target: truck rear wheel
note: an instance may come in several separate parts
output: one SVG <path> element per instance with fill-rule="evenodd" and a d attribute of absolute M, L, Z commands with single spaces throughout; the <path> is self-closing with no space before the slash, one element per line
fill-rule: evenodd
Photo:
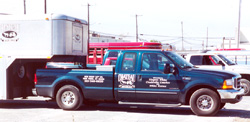
<path fill-rule="evenodd" d="M 82 104 L 83 102 L 83 98 L 81 93 L 78 88 L 72 85 L 68 85 L 61 87 L 58 91 L 56 97 L 56 101 L 59 107 L 63 109 L 64 110 L 75 110 L 79 108 Z"/>
<path fill-rule="evenodd" d="M 215 115 L 219 110 L 221 105 L 219 95 L 218 97 L 217 93 L 211 90 L 206 88 L 203 88 L 198 90 L 193 93 L 190 99 L 190 103 L 191 109 L 196 115 L 201 116 L 208 116 Z"/>
<path fill-rule="evenodd" d="M 244 90 L 244 94 L 246 95 L 250 95 L 250 82 L 249 81 L 245 79 L 241 79 L 240 83 L 241 81 L 241 86 Z"/>

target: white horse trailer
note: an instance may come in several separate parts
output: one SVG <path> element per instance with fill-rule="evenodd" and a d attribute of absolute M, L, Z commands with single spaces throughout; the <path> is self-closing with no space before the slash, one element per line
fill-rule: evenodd
<path fill-rule="evenodd" d="M 29 15 L 0 15 L 0 100 L 12 99 L 14 98 L 21 97 L 25 98 L 32 95 L 32 88 L 34 88 L 34 83 L 33 81 L 35 72 L 37 68 L 43 68 L 48 61 L 63 62 L 78 62 L 85 66 L 86 66 L 86 58 L 88 51 L 88 25 L 86 21 L 64 15 L 56 14 L 47 14 L 45 15 L 37 15 L 33 16 Z"/>

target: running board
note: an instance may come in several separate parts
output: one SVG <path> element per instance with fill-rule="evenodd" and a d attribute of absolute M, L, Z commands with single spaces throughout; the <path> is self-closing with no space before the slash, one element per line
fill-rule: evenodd
<path fill-rule="evenodd" d="M 181 106 L 180 102 L 179 104 L 170 104 L 156 103 L 141 103 L 137 102 L 139 103 L 135 102 L 123 102 L 119 101 L 118 104 L 132 105 L 148 105 L 160 107 L 176 107 Z"/>

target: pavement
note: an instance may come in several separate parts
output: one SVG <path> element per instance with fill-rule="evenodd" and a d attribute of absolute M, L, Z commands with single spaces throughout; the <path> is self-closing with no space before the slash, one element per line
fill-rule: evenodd
<path fill-rule="evenodd" d="M 194 115 L 191 110 L 189 106 L 171 107 L 162 106 L 130 105 L 120 105 L 107 103 L 103 103 L 97 106 L 93 107 L 82 105 L 79 110 L 73 111 L 66 111 L 59 108 L 55 102 L 51 102 L 49 98 L 37 97 L 30 97 L 25 100 L 20 99 L 10 100 L 4 100 L 0 101 L 0 122 L 63 122 L 108 122 L 128 122 L 174 122 L 212 122 L 250 122 L 250 96 L 244 96 L 242 101 L 238 103 L 234 104 L 226 104 L 224 108 L 218 112 L 215 116 L 206 117 L 202 117 Z"/>

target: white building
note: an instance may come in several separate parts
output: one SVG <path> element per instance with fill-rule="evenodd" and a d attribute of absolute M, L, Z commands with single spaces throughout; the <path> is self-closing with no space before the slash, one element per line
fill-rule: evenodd
<path fill-rule="evenodd" d="M 127 40 L 125 40 L 122 38 L 118 38 L 118 39 L 114 36 L 104 35 L 98 34 L 94 32 L 91 32 L 90 37 L 90 42 L 92 43 L 96 43 L 111 42 L 131 42 Z"/>
<path fill-rule="evenodd" d="M 250 50 L 250 28 L 246 28 L 242 27 L 240 31 L 240 41 L 239 48 L 243 48 L 247 50 Z M 234 38 L 226 38 L 224 39 L 224 43 L 221 44 L 221 48 L 237 48 L 237 36 Z M 235 35 L 239 35 L 237 33 L 237 30 Z"/>

